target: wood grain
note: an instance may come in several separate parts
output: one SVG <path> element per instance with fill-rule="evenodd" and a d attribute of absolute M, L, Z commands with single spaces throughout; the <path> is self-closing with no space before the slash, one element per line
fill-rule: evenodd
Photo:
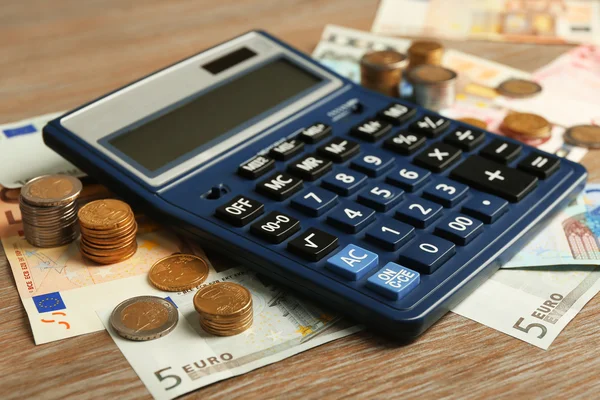
<path fill-rule="evenodd" d="M 211 1 L 173 0 L 166 1 L 96 0 L 22 0 L 3 3 L 0 24 L 0 123 L 76 106 L 143 75 L 250 29 L 263 28 L 308 53 L 315 46 L 325 25 L 331 23 L 369 30 L 377 5 L 375 1 L 342 0 L 322 1 L 313 0 Z M 458 398 L 595 398 L 600 388 L 600 334 L 598 330 L 600 299 L 597 295 L 563 332 L 547 352 L 454 314 L 448 314 L 413 344 L 402 346 L 366 332 L 325 345 L 244 375 L 215 384 L 190 394 L 188 398 L 216 399 L 243 398 L 387 398 L 391 397 Z M 34 345 L 31 332 L 5 257 L 0 254 L 0 308 L 2 317 L 0 378 L 1 398 L 114 398 L 125 399 L 150 398 L 147 391 L 105 331 L 39 346 Z M 566 46 L 444 41 L 445 45 L 527 70 L 539 68 L 566 50 Z M 600 159 L 597 152 L 590 152 L 584 161 L 594 181 L 600 181 Z"/>

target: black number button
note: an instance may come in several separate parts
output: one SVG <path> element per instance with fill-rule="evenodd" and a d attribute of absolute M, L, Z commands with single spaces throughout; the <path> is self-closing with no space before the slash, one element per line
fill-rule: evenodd
<path fill-rule="evenodd" d="M 271 212 L 264 218 L 254 223 L 250 227 L 250 231 L 254 234 L 272 243 L 277 244 L 282 242 L 295 233 L 300 230 L 300 222 L 294 218 L 279 212 Z"/>
<path fill-rule="evenodd" d="M 308 143 L 313 144 L 318 142 L 328 136 L 332 133 L 331 127 L 322 123 L 316 123 L 306 128 L 299 134 L 299 138 Z"/>
<path fill-rule="evenodd" d="M 392 103 L 378 113 L 378 117 L 395 125 L 399 125 L 412 117 L 416 114 L 416 108 L 408 107 L 404 105 L 397 103 Z"/>
<path fill-rule="evenodd" d="M 314 181 L 332 169 L 332 162 L 317 155 L 306 155 L 288 166 L 288 171 L 293 174 L 307 181 Z"/>
<path fill-rule="evenodd" d="M 493 160 L 498 162 L 507 163 L 513 160 L 517 157 L 521 150 L 521 146 L 516 144 L 507 142 L 499 139 L 495 139 L 481 150 L 480 154 L 485 157 Z"/>
<path fill-rule="evenodd" d="M 338 238 L 325 232 L 314 228 L 310 228 L 300 235 L 288 243 L 287 247 L 289 251 L 310 261 L 318 261 L 338 247 Z"/>
<path fill-rule="evenodd" d="M 460 158 L 461 150 L 444 143 L 437 143 L 432 145 L 419 154 L 414 160 L 415 164 L 425 167 L 435 172 L 441 172 Z"/>
<path fill-rule="evenodd" d="M 387 122 L 377 119 L 371 118 L 352 128 L 351 133 L 352 135 L 364 140 L 371 142 L 375 142 L 381 137 L 386 134 L 391 130 L 391 125 Z"/>
<path fill-rule="evenodd" d="M 215 214 L 217 217 L 226 221 L 235 226 L 242 227 L 263 213 L 264 209 L 264 205 L 257 201 L 244 196 L 238 196 L 227 203 L 217 208 Z"/>
<path fill-rule="evenodd" d="M 520 171 L 495 162 L 491 161 L 480 156 L 471 156 L 455 168 L 451 173 L 451 177 L 471 185 L 476 188 L 502 197 L 512 202 L 517 202 L 534 189 L 537 183 L 538 179 L 535 177 Z"/>
<path fill-rule="evenodd" d="M 259 155 L 246 162 L 242 164 L 238 167 L 238 174 L 249 179 L 255 179 L 263 175 L 274 168 L 275 161 L 271 157 Z"/>
<path fill-rule="evenodd" d="M 282 161 L 286 161 L 302 151 L 304 147 L 304 143 L 298 139 L 292 139 L 280 143 L 272 148 L 269 153 L 274 159 Z"/>
<path fill-rule="evenodd" d="M 414 122 L 409 126 L 409 131 L 421 133 L 429 137 L 436 137 L 440 135 L 449 125 L 450 121 L 438 115 L 428 115 L 426 114 Z"/>
<path fill-rule="evenodd" d="M 359 144 L 353 141 L 344 138 L 336 137 L 326 144 L 318 148 L 318 153 L 332 160 L 337 163 L 345 162 L 346 161 L 359 152 L 360 148 Z"/>
<path fill-rule="evenodd" d="M 404 131 L 396 134 L 396 135 L 385 140 L 384 147 L 401 154 L 408 155 L 412 153 L 416 150 L 424 145 L 426 141 L 426 137 L 418 133 L 408 132 Z"/>
<path fill-rule="evenodd" d="M 445 138 L 445 142 L 455 146 L 465 151 L 469 151 L 472 150 L 484 141 L 485 136 L 484 132 L 473 128 L 461 127 L 452 132 Z"/>
<path fill-rule="evenodd" d="M 283 172 L 281 173 L 277 173 L 256 185 L 257 192 L 279 201 L 285 200 L 293 194 L 300 190 L 303 186 L 302 180 L 301 180 Z"/>
<path fill-rule="evenodd" d="M 535 152 L 533 152 L 522 160 L 517 167 L 523 171 L 531 173 L 541 179 L 546 179 L 559 169 L 560 162 L 558 158 Z"/>

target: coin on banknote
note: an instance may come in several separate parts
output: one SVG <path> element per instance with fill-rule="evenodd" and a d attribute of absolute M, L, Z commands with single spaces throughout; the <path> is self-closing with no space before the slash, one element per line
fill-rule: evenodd
<path fill-rule="evenodd" d="M 372 90 L 394 97 L 399 97 L 399 87 L 402 76 L 402 72 L 407 64 L 407 59 L 405 55 L 393 50 L 383 50 L 379 51 L 372 51 L 364 54 L 360 61 L 361 75 L 361 85 Z"/>
<path fill-rule="evenodd" d="M 195 255 L 185 254 L 175 254 L 162 258 L 154 263 L 149 272 L 149 279 L 152 284 L 159 289 L 172 292 L 187 290 L 191 289 L 200 285 L 207 279 L 209 271 L 208 265 L 204 259 Z"/>
<path fill-rule="evenodd" d="M 435 41 L 421 40 L 419 41 L 413 41 L 407 52 L 409 59 L 409 67 L 412 68 L 423 64 L 436 65 L 440 65 L 442 61 L 442 57 L 444 52 L 444 48 L 442 44 Z"/>
<path fill-rule="evenodd" d="M 207 333 L 220 336 L 230 336 L 238 334 L 249 328 L 253 322 L 253 316 L 252 297 L 250 292 L 245 288 L 238 284 L 230 282 L 218 282 L 200 289 L 198 291 L 194 297 L 194 306 L 199 315 L 200 325 Z"/>
<path fill-rule="evenodd" d="M 566 131 L 564 137 L 566 142 L 578 146 L 590 148 L 600 148 L 600 126 L 596 125 L 578 125 L 570 128 Z"/>
<path fill-rule="evenodd" d="M 75 200 L 82 190 L 82 185 L 80 180 L 74 177 L 66 175 L 47 175 L 32 179 L 21 189 L 21 195 L 26 202 L 31 205 L 42 206 L 48 207 L 61 205 L 69 203 Z"/>
<path fill-rule="evenodd" d="M 508 135 L 512 134 L 516 135 L 525 136 L 529 138 L 545 138 L 550 137 L 552 125 L 544 118 L 536 114 L 528 113 L 519 113 L 515 112 L 507 115 L 504 119 L 500 127 L 503 132 Z"/>
<path fill-rule="evenodd" d="M 114 330 L 121 336 L 127 339 L 139 341 L 145 341 L 155 339 L 166 335 L 172 331 L 176 326 L 179 318 L 177 309 L 171 302 L 159 297 L 153 296 L 137 296 L 124 301 L 117 306 L 113 311 L 110 318 L 110 323 Z"/>
<path fill-rule="evenodd" d="M 459 118 L 458 121 L 460 121 L 482 129 L 487 129 L 487 123 L 484 121 L 476 118 L 466 117 L 464 118 Z"/>
<path fill-rule="evenodd" d="M 531 97 L 538 94 L 542 91 L 542 87 L 537 83 L 533 81 L 529 80 L 521 79 L 509 79 L 502 82 L 496 89 L 499 94 L 506 97 L 517 98 L 526 98 Z"/>
<path fill-rule="evenodd" d="M 452 106 L 455 100 L 456 92 L 457 73 L 449 69 L 440 66 L 434 65 L 423 64 L 410 69 L 407 74 L 407 80 L 413 85 L 414 97 L 416 103 L 432 110 L 440 110 Z"/>
<path fill-rule="evenodd" d="M 104 199 L 90 202 L 84 206 L 79 210 L 79 219 L 82 226 L 96 230 L 114 229 L 125 223 L 129 222 L 132 212 L 130 207 L 122 201 L 114 199 Z"/>

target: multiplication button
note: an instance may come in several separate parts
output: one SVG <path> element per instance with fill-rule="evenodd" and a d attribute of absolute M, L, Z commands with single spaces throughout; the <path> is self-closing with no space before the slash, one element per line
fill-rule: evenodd
<path fill-rule="evenodd" d="M 277 244 L 282 242 L 295 233 L 300 230 L 300 222 L 296 219 L 280 212 L 271 212 L 265 217 L 254 223 L 250 227 L 250 232 L 272 243 Z"/>
<path fill-rule="evenodd" d="M 222 219 L 237 227 L 242 227 L 263 213 L 264 209 L 264 205 L 257 201 L 244 196 L 238 196 L 216 209 L 215 214 L 218 218 Z"/>

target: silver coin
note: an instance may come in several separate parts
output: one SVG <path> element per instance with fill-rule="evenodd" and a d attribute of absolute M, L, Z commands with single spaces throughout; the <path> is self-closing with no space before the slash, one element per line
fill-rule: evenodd
<path fill-rule="evenodd" d="M 82 185 L 80 180 L 74 177 L 66 175 L 48 175 L 35 178 L 25 184 L 21 190 L 21 195 L 26 203 L 33 205 L 51 206 L 64 204 L 74 201 L 82 190 Z"/>
<path fill-rule="evenodd" d="M 144 341 L 155 339 L 166 335 L 172 331 L 176 326 L 179 318 L 177 309 L 171 302 L 159 297 L 153 296 L 138 296 L 124 301 L 117 306 L 113 311 L 110 318 L 110 323 L 114 330 L 121 336 L 129 340 Z"/>

